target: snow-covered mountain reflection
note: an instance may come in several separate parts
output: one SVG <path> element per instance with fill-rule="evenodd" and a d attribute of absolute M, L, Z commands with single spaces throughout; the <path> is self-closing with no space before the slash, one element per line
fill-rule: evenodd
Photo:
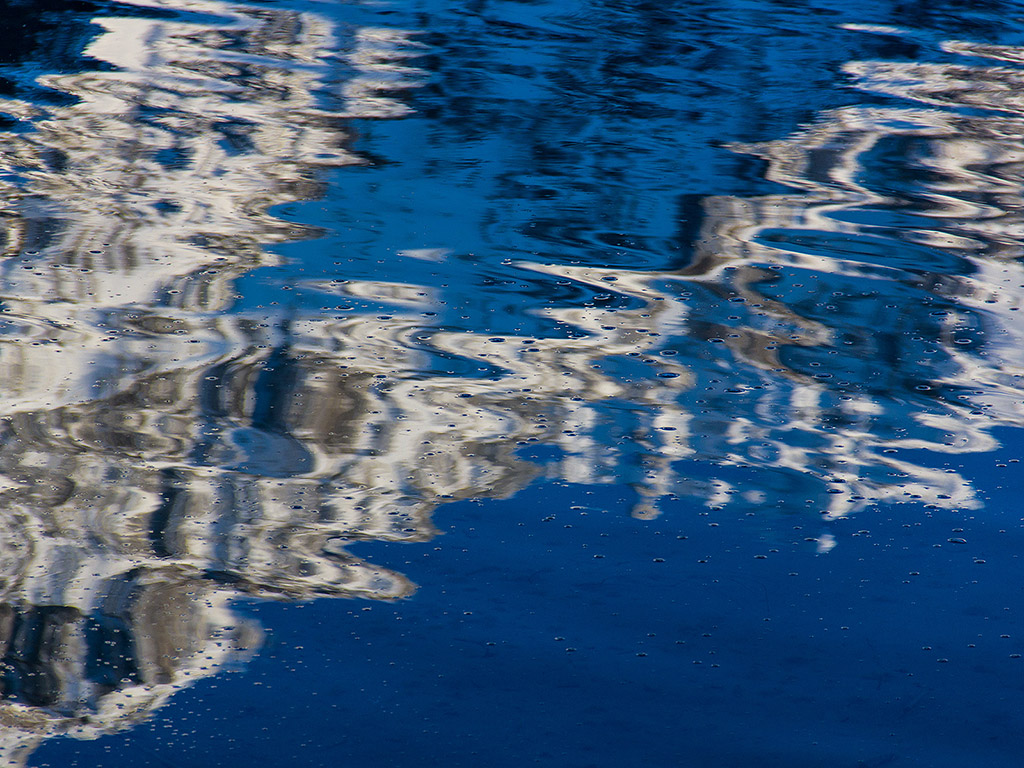
<path fill-rule="evenodd" d="M 271 323 L 222 313 L 235 298 L 232 280 L 253 267 L 275 263 L 265 246 L 311 234 L 267 213 L 269 206 L 319 195 L 323 168 L 362 163 L 349 149 L 341 120 L 355 116 L 396 117 L 408 110 L 395 95 L 415 82 L 404 61 L 421 50 L 408 34 L 398 29 L 344 29 L 316 12 L 269 9 L 217 1 L 174 3 L 153 0 L 120 5 L 121 14 L 96 15 L 86 33 L 82 71 L 23 78 L 20 91 L 0 104 L 12 127 L 0 150 L 5 259 L 0 264 L 0 335 L 4 526 L 0 529 L 0 646 L 3 650 L 0 756 L 19 765 L 41 738 L 62 732 L 88 738 L 137 723 L 177 689 L 243 658 L 258 645 L 259 629 L 234 616 L 228 602 L 242 593 L 303 600 L 319 594 L 392 598 L 410 593 L 409 580 L 348 555 L 344 543 L 359 537 L 406 539 L 430 537 L 429 499 L 412 499 L 375 455 L 372 371 L 352 371 L 339 358 L 348 323 Z M 397 326 L 364 346 L 378 369 L 408 367 L 407 356 L 390 342 Z"/>
<path fill-rule="evenodd" d="M 976 508 L 981 504 L 969 482 L 934 458 L 924 467 L 901 452 L 923 450 L 936 454 L 991 451 L 999 447 L 992 429 L 1021 425 L 1024 415 L 1018 313 L 1024 300 L 1024 270 L 1020 264 L 1022 183 L 1019 142 L 1024 130 L 1014 94 L 1004 84 L 1022 75 L 972 59 L 969 63 L 924 66 L 908 62 L 851 62 L 846 68 L 864 90 L 907 97 L 909 104 L 891 107 L 852 107 L 825 113 L 814 125 L 782 141 L 736 148 L 767 161 L 767 177 L 795 191 L 753 198 L 715 197 L 705 199 L 706 223 L 697 257 L 683 280 L 731 292 L 733 323 L 712 323 L 736 362 L 759 371 L 785 393 L 786 404 L 764 410 L 760 396 L 729 427 L 737 461 L 816 474 L 829 488 L 828 513 L 842 515 L 881 500 L 919 499 L 944 508 Z M 989 54 L 975 46 L 952 42 L 943 47 L 977 57 Z M 725 311 L 717 296 L 701 312 L 714 318 Z M 954 106 L 982 110 L 974 114 L 955 111 Z M 951 109 L 926 109 L 918 101 Z"/>
<path fill-rule="evenodd" d="M 977 508 L 975 489 L 934 456 L 994 449 L 993 427 L 1021 424 L 1019 310 L 1022 286 L 1020 138 L 1014 50 L 949 42 L 945 49 L 971 58 L 955 65 L 853 61 L 846 70 L 863 89 L 907 99 L 906 105 L 836 108 L 783 140 L 734 148 L 764 160 L 767 178 L 790 190 L 763 195 L 709 194 L 685 200 L 688 261 L 653 238 L 627 242 L 646 255 L 634 260 L 587 195 L 612 203 L 600 163 L 549 173 L 552 158 L 515 152 L 509 168 L 467 163 L 480 176 L 481 206 L 461 213 L 485 241 L 503 240 L 500 265 L 410 240 L 372 275 L 291 274 L 294 289 L 324 297 L 320 307 L 269 300 L 257 309 L 237 304 L 239 279 L 280 261 L 268 248 L 320 234 L 272 214 L 272 207 L 320 197 L 329 169 L 373 165 L 353 148 L 355 121 L 405 118 L 412 113 L 402 94 L 426 82 L 425 45 L 411 30 L 343 26 L 328 14 L 212 0 L 137 0 L 95 17 L 78 70 L 26 78 L 0 106 L 9 126 L 0 146 L 0 205 L 5 237 L 0 270 L 0 499 L 7 514 L 0 530 L 0 646 L 3 650 L 0 755 L 16 766 L 41 739 L 62 732 L 85 738 L 125 728 L 147 716 L 176 690 L 245 658 L 259 645 L 260 630 L 233 613 L 230 600 L 242 595 L 293 600 L 330 596 L 394 599 L 413 592 L 409 579 L 350 554 L 353 541 L 427 541 L 435 508 L 458 498 L 510 496 L 538 478 L 632 486 L 637 518 L 657 517 L 664 498 L 690 496 L 704 504 L 837 518 L 878 502 L 914 499 L 945 508 Z M 552 215 L 550 199 L 509 180 L 518 172 L 547 187 L 570 186 L 571 221 Z M 471 306 L 514 317 L 511 330 L 440 309 Z M 646 146 L 641 162 L 657 168 L 674 144 Z M 533 443 L 549 448 L 544 464 L 522 458 Z M 492 142 L 522 126 L 494 121 Z"/>

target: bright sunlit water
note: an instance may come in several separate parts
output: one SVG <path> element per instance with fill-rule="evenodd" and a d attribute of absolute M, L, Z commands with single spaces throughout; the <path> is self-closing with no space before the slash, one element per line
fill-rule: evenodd
<path fill-rule="evenodd" d="M 1014 2 L 439 0 L 5 0 L 0 14 L 0 764 L 14 766 L 355 766 L 797 768 L 1016 766 L 1024 752 L 1024 623 L 1021 619 L 1024 479 L 1024 7 Z"/>

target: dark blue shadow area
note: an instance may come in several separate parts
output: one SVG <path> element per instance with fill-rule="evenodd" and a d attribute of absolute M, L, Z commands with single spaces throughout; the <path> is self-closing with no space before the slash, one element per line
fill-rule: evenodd
<path fill-rule="evenodd" d="M 592 489 L 554 484 L 535 487 L 512 501 L 452 504 L 439 517 L 445 535 L 424 545 L 360 545 L 358 552 L 406 572 L 421 585 L 414 599 L 397 603 L 246 604 L 241 608 L 267 627 L 268 644 L 244 675 L 230 674 L 179 693 L 155 718 L 126 737 L 106 737 L 94 743 L 53 742 L 40 749 L 32 765 L 275 766 L 367 765 L 762 766 L 1006 766 L 1024 749 L 1016 719 L 1024 703 L 1021 586 L 1006 584 L 1018 571 L 1023 529 L 1007 498 L 994 498 L 986 515 L 932 513 L 916 505 L 894 506 L 832 523 L 754 515 L 737 518 L 670 503 L 662 520 L 637 521 L 625 514 L 628 492 L 615 487 Z M 839 544 L 828 554 L 816 554 L 814 541 L 828 528 Z"/>

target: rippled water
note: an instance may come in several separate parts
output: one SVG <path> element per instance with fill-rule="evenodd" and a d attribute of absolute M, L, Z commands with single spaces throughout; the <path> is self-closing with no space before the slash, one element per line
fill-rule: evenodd
<path fill-rule="evenodd" d="M 779 2 L 387 2 L 171 0 L 9 0 L 0 13 L 0 370 L 0 647 L 0 760 L 10 765 L 396 765 L 1007 766 L 1021 755 L 1020 457 L 1024 450 L 1024 264 L 1024 14 L 1016 4 Z"/>

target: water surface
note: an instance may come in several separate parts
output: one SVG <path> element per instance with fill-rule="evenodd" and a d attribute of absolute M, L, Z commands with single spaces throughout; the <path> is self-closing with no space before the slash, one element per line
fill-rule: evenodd
<path fill-rule="evenodd" d="M 1016 5 L 800 2 L 630 3 L 625 2 L 391 2 L 11 1 L 0 18 L 0 175 L 4 257 L 0 263 L 0 488 L 7 516 L 0 530 L 1 758 L 11 765 L 398 765 L 1005 766 L 1020 754 L 1019 481 L 1024 405 L 1021 358 L 1024 23 Z"/>

